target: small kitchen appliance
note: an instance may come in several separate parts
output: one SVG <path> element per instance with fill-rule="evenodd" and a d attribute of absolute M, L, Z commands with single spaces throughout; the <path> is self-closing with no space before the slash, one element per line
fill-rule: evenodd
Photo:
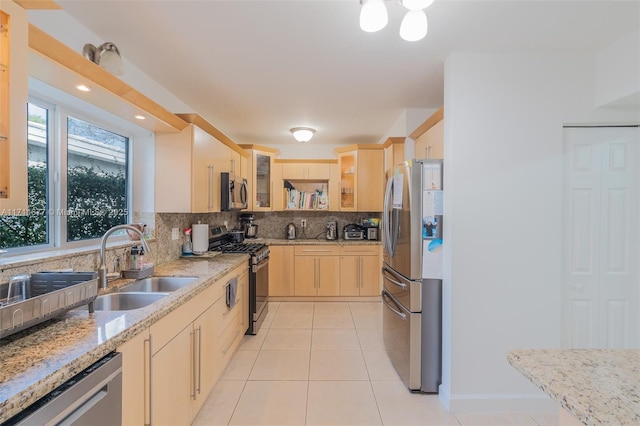
<path fill-rule="evenodd" d="M 364 229 L 361 225 L 355 224 L 348 224 L 343 228 L 344 240 L 360 240 L 364 239 Z"/>
<path fill-rule="evenodd" d="M 337 222 L 333 221 L 328 221 L 326 224 L 326 234 L 325 236 L 327 240 L 336 240 L 337 238 Z"/>
<path fill-rule="evenodd" d="M 296 239 L 296 228 L 294 224 L 293 223 L 289 223 L 286 227 L 286 233 L 287 239 L 292 240 Z"/>
<path fill-rule="evenodd" d="M 379 240 L 379 228 L 380 218 L 369 218 L 362 220 L 362 225 L 364 229 L 364 239 L 369 240 Z"/>
<path fill-rule="evenodd" d="M 254 218 L 253 214 L 245 214 L 240 215 L 241 228 L 244 232 L 245 238 L 257 238 L 258 225 L 253 223 Z"/>

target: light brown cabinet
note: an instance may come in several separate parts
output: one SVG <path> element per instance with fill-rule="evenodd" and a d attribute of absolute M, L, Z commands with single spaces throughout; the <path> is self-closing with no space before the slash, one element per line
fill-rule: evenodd
<path fill-rule="evenodd" d="M 174 212 L 197 213 L 220 212 L 220 173 L 231 171 L 231 150 L 221 142 L 197 126 L 191 124 L 179 133 L 164 133 L 156 135 L 155 147 L 156 151 L 155 164 L 155 208 L 157 212 Z"/>
<path fill-rule="evenodd" d="M 123 424 L 152 424 L 163 425 L 190 424 L 195 417 L 238 346 L 246 329 L 248 318 L 248 276 L 246 266 L 240 266 L 206 289 L 197 297 L 193 298 L 153 324 L 142 333 L 117 348 L 123 355 Z M 226 306 L 226 285 L 235 276 L 238 280 L 237 302 L 232 309 Z"/>
<path fill-rule="evenodd" d="M 273 245 L 268 247 L 270 251 L 269 264 L 269 296 L 279 297 L 280 296 L 295 296 L 294 275 L 294 246 L 277 246 Z"/>
<path fill-rule="evenodd" d="M 441 107 L 416 129 L 411 133 L 410 137 L 415 140 L 415 158 L 419 158 L 440 159 L 444 158 L 444 108 Z"/>
<path fill-rule="evenodd" d="M 247 166 L 249 171 L 248 182 L 249 196 L 248 211 L 269 211 L 274 210 L 274 177 L 273 164 L 274 158 L 278 151 L 270 148 L 253 145 L 239 145 L 249 152 L 249 157 L 247 162 Z"/>
<path fill-rule="evenodd" d="M 294 210 L 337 210 L 336 199 L 331 195 L 337 192 L 337 182 L 334 178 L 338 163 L 337 160 L 302 160 L 276 159 L 274 163 L 275 191 L 275 209 L 287 211 Z M 311 194 L 320 194 L 324 195 L 321 200 L 316 198 L 314 203 Z M 307 198 L 301 197 L 302 192 L 307 194 Z M 305 203 L 305 199 L 310 202 Z"/>
<path fill-rule="evenodd" d="M 27 210 L 27 130 L 28 70 L 27 66 L 28 50 L 28 16 L 26 10 L 15 3 L 10 1 L 2 1 L 0 5 L 0 214 L 24 214 Z"/>
<path fill-rule="evenodd" d="M 349 245 L 340 247 L 340 296 L 376 296 L 380 295 L 381 289 L 381 247 L 376 245 Z"/>
<path fill-rule="evenodd" d="M 404 160 L 404 155 L 405 137 L 389 137 L 383 145 L 384 149 L 384 170 L 386 171 L 394 166 L 403 162 Z"/>
<path fill-rule="evenodd" d="M 328 246 L 311 245 L 307 246 L 295 246 L 294 277 L 295 296 L 340 296 L 340 271 L 339 250 L 339 246 Z"/>
<path fill-rule="evenodd" d="M 382 145 L 359 145 L 340 148 L 335 150 L 339 158 L 340 180 L 340 211 L 379 212 L 383 210 L 384 180 L 384 153 Z"/>

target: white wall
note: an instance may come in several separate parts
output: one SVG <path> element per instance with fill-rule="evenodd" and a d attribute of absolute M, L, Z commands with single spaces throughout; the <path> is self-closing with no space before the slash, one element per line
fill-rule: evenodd
<path fill-rule="evenodd" d="M 448 243 L 445 247 L 443 383 L 440 398 L 451 411 L 538 409 L 555 405 L 507 363 L 506 355 L 513 348 L 559 347 L 561 342 L 561 235 L 562 123 L 616 122 L 635 119 L 638 112 L 594 109 L 595 57 L 586 55 L 467 54 L 458 52 L 449 57 L 445 66 L 445 140 L 444 149 L 445 181 L 444 232 Z"/>
<path fill-rule="evenodd" d="M 598 53 L 596 65 L 596 106 L 627 107 L 632 105 L 637 108 L 640 104 L 640 30 L 637 30 L 607 47 Z"/>

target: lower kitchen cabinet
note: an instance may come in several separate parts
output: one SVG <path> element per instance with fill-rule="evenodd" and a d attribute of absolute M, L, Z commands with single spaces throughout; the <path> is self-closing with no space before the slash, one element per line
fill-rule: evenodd
<path fill-rule="evenodd" d="M 341 247 L 340 265 L 340 296 L 378 296 L 381 292 L 381 259 L 379 246 L 365 245 L 360 246 L 345 246 Z"/>
<path fill-rule="evenodd" d="M 309 245 L 311 246 L 295 246 L 294 268 L 295 296 L 340 296 L 340 269 L 339 246 Z"/>
<path fill-rule="evenodd" d="M 148 393 L 150 384 L 149 359 L 149 330 L 148 328 L 126 342 L 117 349 L 122 355 L 122 426 L 137 426 L 149 423 L 148 418 L 148 411 L 149 405 L 146 396 Z"/>
<path fill-rule="evenodd" d="M 121 345 L 117 350 L 123 354 L 123 425 L 139 425 L 143 424 L 166 425 L 190 424 L 202 406 L 239 344 L 248 324 L 248 275 L 246 266 L 240 266 L 193 298 L 153 324 L 148 329 Z M 226 286 L 234 278 L 239 279 L 235 307 L 228 308 L 226 302 Z"/>
<path fill-rule="evenodd" d="M 269 247 L 270 252 L 269 263 L 269 296 L 277 297 L 282 296 L 295 296 L 294 273 L 294 246 L 276 246 L 274 245 Z"/>

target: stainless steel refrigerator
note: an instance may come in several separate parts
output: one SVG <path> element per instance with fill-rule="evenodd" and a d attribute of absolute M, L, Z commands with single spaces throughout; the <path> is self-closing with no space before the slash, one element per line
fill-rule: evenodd
<path fill-rule="evenodd" d="M 383 337 L 386 350 L 396 370 L 410 390 L 437 394 L 442 374 L 442 243 L 443 165 L 441 160 L 425 160 L 410 160 L 388 170 L 384 204 L 382 241 L 384 261 L 382 272 L 384 285 L 382 293 L 383 311 Z"/>

